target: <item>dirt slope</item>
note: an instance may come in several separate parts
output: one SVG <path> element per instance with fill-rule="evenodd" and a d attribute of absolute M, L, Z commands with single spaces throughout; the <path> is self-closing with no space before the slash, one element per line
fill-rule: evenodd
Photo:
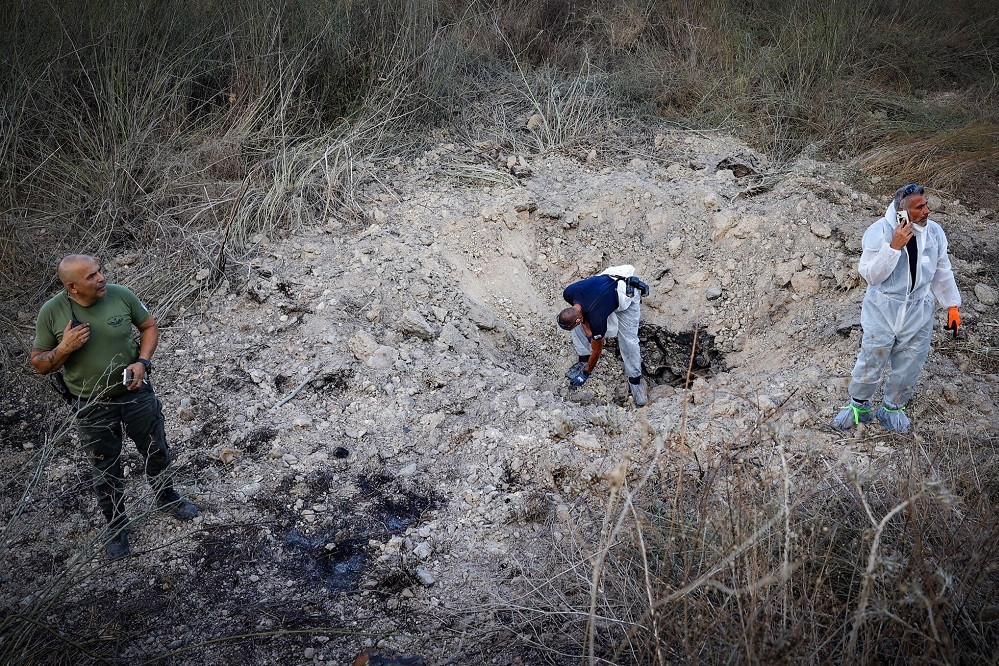
<path fill-rule="evenodd" d="M 936 196 L 931 203 L 959 253 L 952 259 L 963 295 L 966 338 L 956 341 L 939 331 L 910 413 L 916 426 L 912 438 L 892 437 L 877 425 L 845 438 L 823 428 L 846 397 L 846 383 L 860 343 L 859 310 L 864 285 L 855 271 L 862 231 L 885 210 L 893 186 L 849 183 L 849 171 L 804 159 L 785 172 L 771 172 L 765 159 L 727 138 L 670 132 L 631 152 L 520 159 L 490 145 L 466 146 L 443 140 L 409 163 L 369 165 L 364 193 L 368 220 L 350 227 L 317 218 L 292 238 L 259 241 L 259 255 L 207 302 L 189 307 L 162 329 L 154 379 L 165 410 L 182 489 L 203 507 L 203 518 L 190 527 L 156 514 L 139 521 L 132 536 L 136 554 L 121 563 L 82 563 L 88 577 L 68 590 L 45 615 L 74 635 L 90 633 L 95 617 L 108 617 L 103 645 L 122 659 L 149 658 L 180 649 L 168 662 L 344 663 L 373 642 L 440 663 L 461 654 L 456 663 L 515 663 L 532 652 L 504 637 L 512 598 L 532 562 L 545 561 L 570 531 L 597 529 L 581 522 L 602 501 L 606 477 L 638 471 L 650 456 L 650 433 L 683 434 L 682 470 L 693 475 L 714 465 L 724 442 L 744 441 L 746 463 L 777 471 L 776 442 L 793 455 L 818 450 L 832 462 L 871 465 L 891 447 L 963 437 L 984 444 L 996 435 L 997 364 L 981 350 L 996 344 L 994 257 L 963 255 L 963 239 L 994 216 Z M 569 391 L 562 373 L 575 359 L 567 336 L 553 324 L 565 284 L 621 262 L 633 264 L 652 289 L 642 308 L 648 369 L 659 369 L 648 408 L 635 410 L 613 346 L 583 390 Z M 38 608 L 38 591 L 99 534 L 100 522 L 87 488 L 87 464 L 75 441 L 62 443 L 16 535 L 0 597 L 4 614 Z M 672 335 L 697 328 L 710 348 L 689 391 L 670 380 L 685 370 L 690 347 L 668 346 Z M 136 517 L 151 502 L 133 449 L 128 489 Z M 32 462 L 30 425 L 7 447 L 5 467 Z M 199 646 L 220 635 L 318 628 L 314 631 Z M 129 284 L 128 266 L 116 266 L 113 279 Z"/>

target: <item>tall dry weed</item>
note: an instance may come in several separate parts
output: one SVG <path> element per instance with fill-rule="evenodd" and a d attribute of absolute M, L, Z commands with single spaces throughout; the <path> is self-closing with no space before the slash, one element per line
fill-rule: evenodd
<path fill-rule="evenodd" d="M 67 252 L 84 251 L 110 262 L 141 247 L 144 261 L 135 287 L 151 300 L 177 301 L 178 285 L 163 276 L 194 273 L 206 265 L 214 272 L 225 260 L 238 261 L 253 234 L 357 214 L 350 192 L 354 155 L 377 152 L 389 136 L 418 119 L 440 113 L 426 92 L 445 89 L 447 65 L 436 67 L 437 27 L 433 3 L 334 3 L 330 12 L 317 13 L 318 7 L 248 1 L 218 7 L 172 1 L 152 7 L 82 2 L 84 12 L 72 4 L 7 8 L 12 23 L 22 28 L 18 40 L 3 45 L 15 66 L 6 73 L 5 99 L 18 102 L 0 106 L 3 201 L 0 258 L 9 274 L 20 276 L 3 299 L 15 308 L 33 309 L 53 287 L 52 266 Z M 316 78 L 343 49 L 364 75 L 345 74 L 334 80 Z M 179 288 L 185 298 L 199 292 L 204 283 Z"/>
<path fill-rule="evenodd" d="M 564 505 L 554 527 L 569 536 L 546 562 L 524 567 L 521 594 L 513 599 L 510 630 L 524 638 L 520 649 L 539 658 L 597 664 L 743 663 L 779 662 L 976 661 L 990 659 L 999 631 L 994 601 L 999 544 L 991 458 L 982 462 L 972 442 L 915 444 L 860 468 L 838 463 L 825 452 L 774 438 L 765 416 L 754 429 L 763 434 L 763 449 L 752 449 L 753 464 L 745 464 L 749 451 L 736 439 L 724 444 L 701 469 L 692 466 L 676 433 L 647 434 L 636 445 L 643 453 L 605 474 L 601 515 L 581 505 Z"/>
<path fill-rule="evenodd" d="M 897 182 L 908 181 L 933 183 L 937 189 L 955 191 L 960 185 L 979 173 L 990 174 L 995 170 L 999 153 L 999 125 L 974 123 L 928 135 L 916 130 L 887 137 L 885 143 L 862 154 L 859 161 L 862 168 L 869 173 Z"/>

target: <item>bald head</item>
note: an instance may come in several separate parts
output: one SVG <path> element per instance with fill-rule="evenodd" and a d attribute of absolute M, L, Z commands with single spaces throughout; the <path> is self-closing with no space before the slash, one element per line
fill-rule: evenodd
<path fill-rule="evenodd" d="M 106 281 L 101 269 L 100 263 L 95 257 L 79 254 L 73 254 L 65 257 L 60 263 L 58 269 L 58 274 L 65 287 L 67 293 L 72 300 L 86 307 L 92 305 L 106 293 Z"/>
<path fill-rule="evenodd" d="M 565 330 L 570 330 L 576 326 L 581 320 L 581 312 L 574 306 L 572 306 L 560 311 L 557 320 L 560 327 Z"/>
<path fill-rule="evenodd" d="M 67 288 L 72 284 L 80 281 L 85 278 L 95 264 L 99 266 L 97 259 L 89 255 L 77 254 L 70 254 L 63 258 L 58 265 L 58 275 L 60 279 Z"/>

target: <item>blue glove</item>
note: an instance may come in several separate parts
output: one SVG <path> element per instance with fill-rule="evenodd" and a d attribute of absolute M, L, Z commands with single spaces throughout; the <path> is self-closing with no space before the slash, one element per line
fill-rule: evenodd
<path fill-rule="evenodd" d="M 571 380 L 586 366 L 586 361 L 579 361 L 572 365 L 565 373 L 566 378 Z"/>
<path fill-rule="evenodd" d="M 577 388 L 582 386 L 590 376 L 590 373 L 588 373 L 584 370 L 580 369 L 577 373 L 570 377 L 570 383 L 573 388 Z"/>

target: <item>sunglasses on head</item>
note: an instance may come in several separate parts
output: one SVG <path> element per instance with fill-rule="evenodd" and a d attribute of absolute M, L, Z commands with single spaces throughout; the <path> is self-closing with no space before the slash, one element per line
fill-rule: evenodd
<path fill-rule="evenodd" d="M 925 191 L 923 187 L 913 183 L 912 183 L 905 186 L 901 189 L 900 195 L 900 199 L 902 199 L 910 196 L 916 194 L 922 195 Z"/>

